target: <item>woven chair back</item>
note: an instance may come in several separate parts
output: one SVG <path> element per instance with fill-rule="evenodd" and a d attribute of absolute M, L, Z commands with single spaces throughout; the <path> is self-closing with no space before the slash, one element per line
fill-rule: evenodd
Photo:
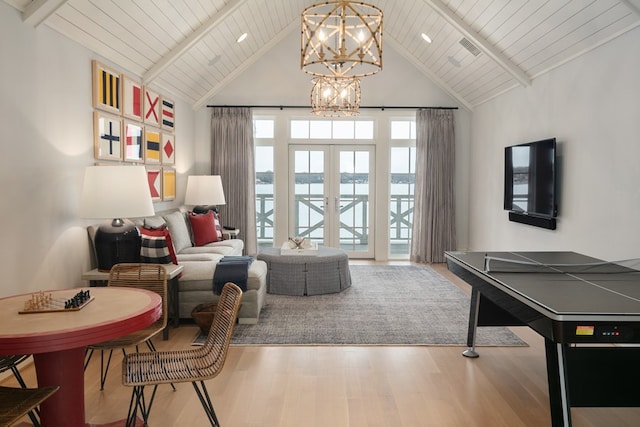
<path fill-rule="evenodd" d="M 132 263 L 123 263 L 114 265 L 110 271 L 108 286 L 129 287 L 148 290 L 157 293 L 162 298 L 162 314 L 161 321 L 163 329 L 167 325 L 168 317 L 167 284 L 167 275 L 165 267 L 160 264 Z"/>
<path fill-rule="evenodd" d="M 225 362 L 232 337 L 236 321 L 242 298 L 242 290 L 235 284 L 229 282 L 224 285 L 217 305 L 216 310 L 207 339 L 202 349 L 205 364 L 210 372 L 214 371 L 216 376 L 221 370 Z"/>

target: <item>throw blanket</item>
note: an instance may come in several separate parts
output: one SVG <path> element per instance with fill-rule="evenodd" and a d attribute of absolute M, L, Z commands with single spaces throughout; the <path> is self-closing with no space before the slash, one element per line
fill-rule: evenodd
<path fill-rule="evenodd" d="M 216 295 L 220 294 L 225 283 L 231 282 L 240 287 L 244 293 L 247 289 L 248 270 L 253 260 L 253 256 L 225 256 L 217 263 L 213 279 L 213 291 Z"/>

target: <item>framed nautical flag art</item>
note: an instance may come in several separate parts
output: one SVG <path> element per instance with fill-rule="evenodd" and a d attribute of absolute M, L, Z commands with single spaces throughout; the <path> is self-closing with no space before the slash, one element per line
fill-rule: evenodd
<path fill-rule="evenodd" d="M 122 92 L 123 104 L 122 113 L 125 117 L 142 122 L 143 120 L 143 87 L 141 83 L 123 74 L 122 77 Z"/>
<path fill-rule="evenodd" d="M 174 113 L 175 115 L 175 103 L 171 100 L 162 96 L 161 101 L 161 125 L 162 129 L 172 131 L 174 130 L 175 124 Z"/>
<path fill-rule="evenodd" d="M 176 174 L 175 169 L 171 168 L 163 168 L 162 197 L 163 201 L 167 201 L 174 200 L 176 196 Z"/>
<path fill-rule="evenodd" d="M 146 169 L 148 182 L 152 201 L 160 201 L 162 198 L 162 172 L 161 168 L 151 168 L 147 167 Z"/>
<path fill-rule="evenodd" d="M 118 161 L 122 160 L 122 120 L 123 119 L 96 111 L 94 113 L 94 157 L 99 160 L 113 160 Z"/>
<path fill-rule="evenodd" d="M 122 95 L 121 86 L 122 78 L 121 74 L 109 68 L 100 62 L 93 60 L 92 65 L 93 95 L 93 107 L 99 109 L 116 114 L 121 114 L 122 108 Z"/>
<path fill-rule="evenodd" d="M 153 126 L 160 127 L 161 120 L 160 117 L 160 95 L 154 91 L 144 86 L 144 103 L 143 118 L 145 123 Z"/>
<path fill-rule="evenodd" d="M 124 161 L 131 162 L 144 162 L 144 144 L 145 136 L 143 124 L 127 120 L 124 120 L 124 129 L 123 127 L 124 140 L 123 151 Z"/>
<path fill-rule="evenodd" d="M 162 163 L 164 165 L 175 165 L 175 138 L 173 134 L 163 132 L 161 135 L 162 139 L 161 138 L 162 143 L 161 145 Z"/>
<path fill-rule="evenodd" d="M 161 164 L 160 141 L 160 131 L 146 126 L 145 131 L 145 141 L 144 156 L 146 164 Z"/>

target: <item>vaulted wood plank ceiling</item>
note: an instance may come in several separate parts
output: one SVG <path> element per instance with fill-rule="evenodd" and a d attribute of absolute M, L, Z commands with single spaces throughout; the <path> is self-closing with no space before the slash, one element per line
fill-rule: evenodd
<path fill-rule="evenodd" d="M 402 55 L 469 110 L 517 86 L 527 86 L 539 76 L 640 25 L 640 0 L 368 0 L 384 11 L 384 44 Z M 102 56 L 148 84 L 154 85 L 189 103 L 196 109 L 206 105 L 215 94 L 286 37 L 299 37 L 300 15 L 304 8 L 319 2 L 315 0 L 4 0 L 22 13 L 25 24 L 35 26 L 46 25 Z M 238 44 L 237 39 L 244 31 L 251 35 L 243 42 Z M 426 33 L 433 42 L 427 43 L 420 36 Z"/>

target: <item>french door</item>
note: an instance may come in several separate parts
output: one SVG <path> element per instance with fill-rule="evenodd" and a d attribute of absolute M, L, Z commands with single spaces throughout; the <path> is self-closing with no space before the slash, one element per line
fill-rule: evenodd
<path fill-rule="evenodd" d="M 338 247 L 346 251 L 353 258 L 374 258 L 374 242 L 373 223 L 375 177 L 373 173 L 375 161 L 375 153 L 374 146 L 320 145 L 290 145 L 289 207 L 289 227 L 290 237 L 299 236 L 307 238 L 321 246 Z"/>

